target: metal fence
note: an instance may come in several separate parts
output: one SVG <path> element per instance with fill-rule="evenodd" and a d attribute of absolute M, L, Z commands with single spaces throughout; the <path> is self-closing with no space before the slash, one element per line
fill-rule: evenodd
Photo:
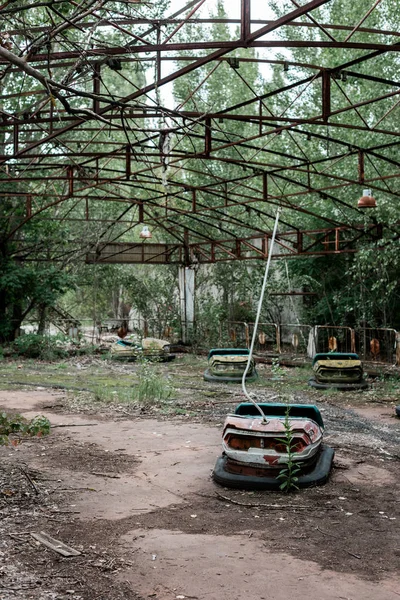
<path fill-rule="evenodd" d="M 259 354 L 284 354 L 313 357 L 315 353 L 330 352 L 351 352 L 359 354 L 362 360 L 388 364 L 395 364 L 400 365 L 400 333 L 392 328 L 354 328 L 328 325 L 322 326 L 313 326 L 302 324 L 288 324 L 260 323 L 258 329 L 255 345 L 255 351 Z M 254 323 L 234 322 L 229 322 L 226 327 L 230 334 L 230 341 L 232 346 L 239 346 L 250 347 L 254 327 Z"/>

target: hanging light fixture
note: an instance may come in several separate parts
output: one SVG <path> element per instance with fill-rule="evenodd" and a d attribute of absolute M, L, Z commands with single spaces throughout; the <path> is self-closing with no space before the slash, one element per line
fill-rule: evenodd
<path fill-rule="evenodd" d="M 373 197 L 370 189 L 365 189 L 364 188 L 362 197 L 358 200 L 358 208 L 375 208 L 376 206 L 376 199 Z"/>
<path fill-rule="evenodd" d="M 148 226 L 144 225 L 142 230 L 140 233 L 140 238 L 144 239 L 148 239 L 152 237 L 152 234 Z"/>

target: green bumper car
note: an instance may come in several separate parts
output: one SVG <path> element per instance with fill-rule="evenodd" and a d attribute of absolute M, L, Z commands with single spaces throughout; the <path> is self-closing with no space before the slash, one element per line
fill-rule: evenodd
<path fill-rule="evenodd" d="M 120 339 L 111 346 L 111 356 L 116 359 L 135 360 L 140 357 L 150 360 L 169 361 L 174 359 L 175 355 L 170 353 L 170 343 L 166 340 L 154 338 L 143 338 L 140 343 L 123 339 Z"/>
<path fill-rule="evenodd" d="M 309 385 L 317 389 L 328 389 L 332 388 L 342 390 L 364 389 L 368 387 L 368 383 L 364 378 L 363 367 L 358 355 L 354 353 L 338 353 L 332 352 L 330 353 L 319 353 L 315 355 L 312 363 L 313 375 L 309 381 Z"/>
<path fill-rule="evenodd" d="M 223 348 L 221 349 L 211 349 L 208 355 L 208 367 L 204 374 L 204 379 L 210 382 L 237 383 L 241 383 L 248 361 L 249 353 L 249 349 L 231 348 Z M 255 367 L 255 363 L 253 358 L 251 358 L 249 371 L 246 376 L 246 382 L 254 381 L 259 377 Z"/>

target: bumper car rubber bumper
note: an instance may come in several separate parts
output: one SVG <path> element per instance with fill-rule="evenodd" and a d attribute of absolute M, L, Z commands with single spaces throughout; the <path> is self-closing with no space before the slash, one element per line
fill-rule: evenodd
<path fill-rule="evenodd" d="M 231 473 L 224 469 L 228 459 L 223 455 L 218 458 L 212 475 L 215 482 L 226 487 L 255 490 L 279 490 L 282 480 L 269 476 L 264 477 L 244 475 Z M 299 474 L 296 484 L 299 488 L 303 488 L 322 485 L 326 483 L 330 473 L 334 456 L 334 449 L 328 446 L 323 445 L 314 466 L 312 470 L 302 475 Z"/>
<path fill-rule="evenodd" d="M 314 388 L 323 390 L 327 389 L 348 390 L 348 391 L 353 390 L 357 390 L 364 389 L 368 388 L 368 382 L 364 380 L 358 382 L 350 383 L 328 382 L 319 382 L 314 378 L 310 378 L 307 384 Z"/>
<path fill-rule="evenodd" d="M 211 373 L 208 368 L 204 373 L 204 380 L 209 382 L 218 383 L 242 383 L 242 376 L 217 376 Z M 258 379 L 258 375 L 257 371 L 253 371 L 253 374 L 246 376 L 246 382 L 252 382 Z"/>

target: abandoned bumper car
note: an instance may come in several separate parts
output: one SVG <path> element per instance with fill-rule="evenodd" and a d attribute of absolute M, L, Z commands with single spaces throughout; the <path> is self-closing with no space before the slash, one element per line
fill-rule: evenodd
<path fill-rule="evenodd" d="M 120 339 L 111 346 L 111 356 L 114 358 L 132 360 L 136 360 L 139 356 L 149 360 L 154 360 L 169 361 L 174 359 L 175 355 L 170 353 L 170 343 L 166 340 L 154 338 L 143 338 L 141 342 L 133 341 L 135 340 L 129 341 L 125 339 Z"/>
<path fill-rule="evenodd" d="M 315 355 L 312 364 L 313 376 L 308 382 L 310 386 L 319 389 L 324 389 L 333 388 L 343 390 L 364 389 L 368 387 L 368 384 L 364 377 L 362 364 L 357 354 L 353 353 L 346 353 L 330 352 L 328 353 L 319 353 Z"/>
<path fill-rule="evenodd" d="M 223 453 L 217 460 L 213 473 L 214 481 L 226 487 L 246 489 L 279 490 L 282 485 L 282 471 L 288 467 L 289 456 L 293 465 L 297 465 L 295 486 L 300 488 L 321 485 L 327 481 L 332 465 L 334 450 L 322 443 L 324 427 L 323 420 L 319 410 L 316 406 L 295 404 L 289 405 L 278 403 L 259 403 L 258 406 L 266 416 L 262 417 L 255 404 L 250 402 L 238 404 L 234 414 L 227 415 L 223 431 Z M 287 431 L 290 426 L 292 439 L 290 456 L 288 452 Z"/>
<path fill-rule="evenodd" d="M 204 374 L 204 380 L 211 382 L 220 382 L 229 383 L 227 382 L 241 383 L 243 374 L 246 369 L 249 357 L 249 350 L 237 348 L 225 348 L 221 349 L 210 349 L 208 356 L 208 366 Z M 251 358 L 249 368 L 246 377 L 246 382 L 253 381 L 259 377 L 255 367 L 255 363 L 253 358 Z"/>

